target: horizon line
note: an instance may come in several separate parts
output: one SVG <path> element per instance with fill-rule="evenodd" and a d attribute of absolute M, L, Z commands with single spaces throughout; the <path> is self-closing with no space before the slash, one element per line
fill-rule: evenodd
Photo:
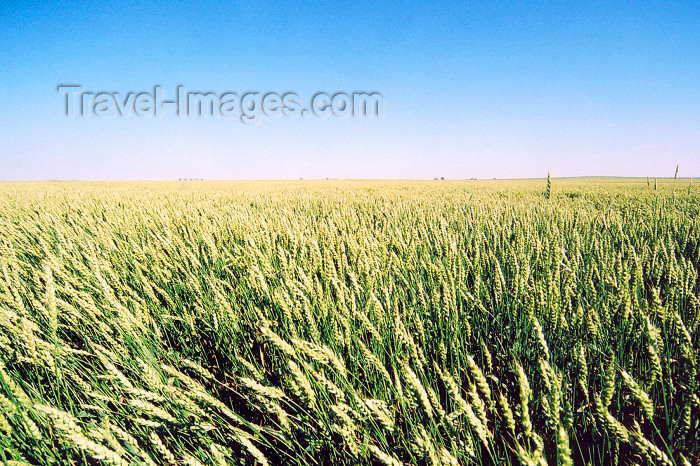
<path fill-rule="evenodd" d="M 277 182 L 284 181 L 288 182 L 297 181 L 512 181 L 547 180 L 546 176 L 544 177 L 469 178 L 342 178 L 264 178 L 216 179 L 194 178 L 182 178 L 176 179 L 172 178 L 130 179 L 32 179 L 10 180 L 0 180 L 0 183 L 44 183 L 97 182 L 115 183 L 126 182 L 160 182 L 197 181 L 220 182 Z M 574 176 L 552 176 L 551 179 L 556 180 L 594 179 L 613 180 L 645 180 L 649 179 L 664 180 L 700 180 L 700 176 L 681 177 L 637 176 L 593 175 L 578 175 Z"/>

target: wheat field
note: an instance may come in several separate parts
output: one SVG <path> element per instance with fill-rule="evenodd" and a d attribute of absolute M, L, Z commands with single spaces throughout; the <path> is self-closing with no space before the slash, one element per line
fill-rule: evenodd
<path fill-rule="evenodd" d="M 349 181 L 289 182 L 0 183 L 0 461 L 9 464 L 141 464 L 145 465 L 320 464 L 698 464 L 700 457 L 699 338 L 700 318 L 700 197 L 689 180 L 553 180 L 550 195 L 543 180 L 517 181 L 353 182 Z"/>

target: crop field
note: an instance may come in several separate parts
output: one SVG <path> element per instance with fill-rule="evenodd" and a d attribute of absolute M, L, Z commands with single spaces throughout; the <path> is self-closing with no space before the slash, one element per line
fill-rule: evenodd
<path fill-rule="evenodd" d="M 0 183 L 0 464 L 276 465 L 375 464 L 635 464 L 686 465 L 700 462 L 700 344 L 700 188 L 688 180 L 602 179 L 554 179 L 548 195 L 545 180 L 400 182 L 394 181 Z"/>

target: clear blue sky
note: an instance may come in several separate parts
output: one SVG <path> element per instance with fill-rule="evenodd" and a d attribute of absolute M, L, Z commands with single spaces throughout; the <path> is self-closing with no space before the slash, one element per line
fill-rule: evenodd
<path fill-rule="evenodd" d="M 442 2 L 406 7 L 400 2 L 326 2 L 281 6 L 274 2 L 119 2 L 119 6 L 90 2 L 17 2 L 1 0 L 0 15 L 0 179 L 141 179 L 414 178 L 527 177 L 588 175 L 671 176 L 679 163 L 681 176 L 700 176 L 700 3 L 660 1 L 580 2 Z M 320 91 L 380 91 L 385 97 L 385 111 L 383 119 L 323 118 L 265 118 L 253 127 L 225 118 L 177 118 L 172 114 L 154 118 L 66 118 L 63 97 L 56 91 L 59 84 L 80 84 L 89 91 L 140 92 L 161 84 L 168 99 L 180 83 L 188 89 L 215 92 L 297 92 L 303 100 Z"/>

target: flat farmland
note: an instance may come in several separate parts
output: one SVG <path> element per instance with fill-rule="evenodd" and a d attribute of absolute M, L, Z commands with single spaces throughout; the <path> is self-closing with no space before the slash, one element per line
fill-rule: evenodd
<path fill-rule="evenodd" d="M 8 464 L 378 464 L 696 464 L 700 457 L 699 338 L 700 320 L 700 180 L 578 178 L 553 180 L 548 193 L 546 180 L 433 181 L 125 182 L 0 183 L 0 459 Z"/>

